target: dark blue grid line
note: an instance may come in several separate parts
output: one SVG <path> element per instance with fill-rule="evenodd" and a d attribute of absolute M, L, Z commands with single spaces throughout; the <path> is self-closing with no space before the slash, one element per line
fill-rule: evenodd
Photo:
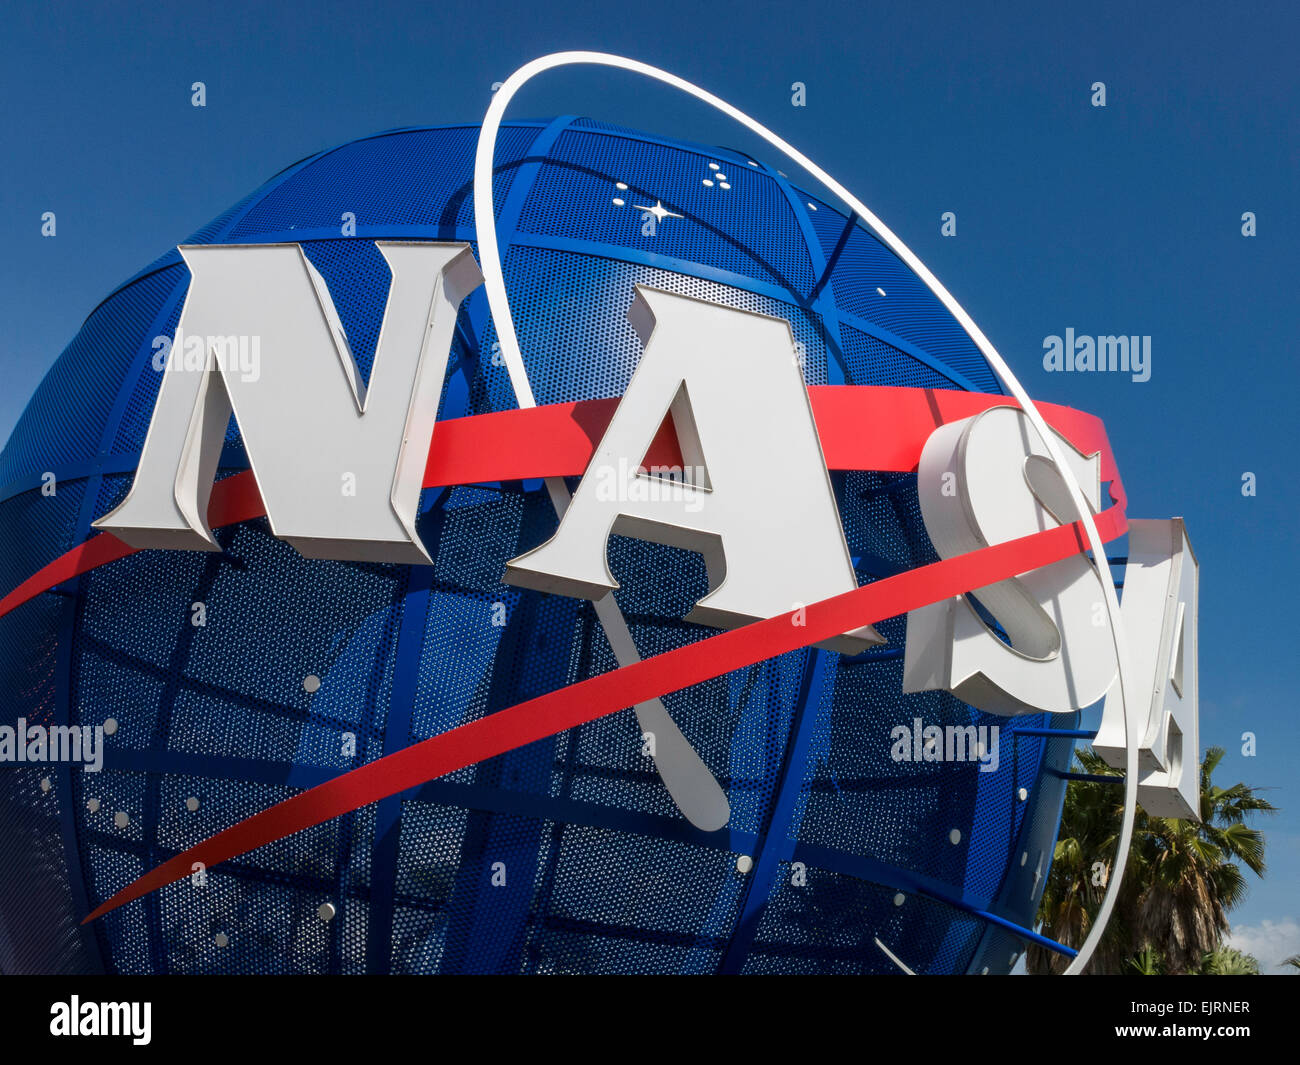
<path fill-rule="evenodd" d="M 742 907 L 731 940 L 720 962 L 719 973 L 740 973 L 770 898 L 780 863 L 787 858 L 792 846 L 789 833 L 804 779 L 808 751 L 822 707 L 823 684 L 834 684 L 833 653 L 808 647 L 800 680 L 800 687 L 789 727 L 777 790 L 759 840 L 759 850 L 742 895 Z"/>
<path fill-rule="evenodd" d="M 827 352 L 826 363 L 827 384 L 835 385 L 852 384 L 843 347 L 840 325 L 840 309 L 825 283 L 834 264 L 828 263 L 821 243 L 811 223 L 804 201 L 797 196 L 789 181 L 778 172 L 765 165 L 763 169 L 778 185 L 785 197 L 798 223 L 813 270 L 815 280 L 812 288 L 806 297 L 821 318 Z"/>

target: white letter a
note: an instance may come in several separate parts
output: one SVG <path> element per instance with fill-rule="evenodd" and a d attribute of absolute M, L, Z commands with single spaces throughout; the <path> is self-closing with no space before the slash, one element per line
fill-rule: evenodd
<path fill-rule="evenodd" d="M 505 583 L 597 601 L 618 586 L 607 566 L 606 541 L 615 533 L 702 553 L 711 586 L 686 619 L 726 629 L 776 615 L 857 588 L 806 388 L 795 359 L 792 333 L 786 321 L 640 286 L 629 317 L 645 344 L 644 354 L 553 539 L 507 563 Z M 646 491 L 653 476 L 640 463 L 666 416 L 673 420 L 686 466 L 707 470 L 704 476 L 669 485 L 672 490 Z M 826 645 L 849 654 L 885 640 L 872 627 L 863 627 Z"/>

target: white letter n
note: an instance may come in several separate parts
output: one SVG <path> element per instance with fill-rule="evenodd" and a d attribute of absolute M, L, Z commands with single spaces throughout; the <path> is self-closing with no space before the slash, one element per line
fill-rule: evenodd
<path fill-rule="evenodd" d="M 377 242 L 393 275 L 369 386 L 361 382 L 340 321 L 323 279 L 296 244 L 181 247 L 192 278 L 178 326 L 178 336 L 259 338 L 261 366 L 252 375 L 207 351 L 199 369 L 185 369 L 174 343 L 132 488 L 122 504 L 94 524 L 137 548 L 218 549 L 207 521 L 207 507 L 229 417 L 235 414 L 272 530 L 307 557 L 406 563 L 430 561 L 415 534 L 415 518 L 458 306 L 482 280 L 468 244 Z M 344 496 L 338 487 L 343 473 L 355 474 L 356 493 Z"/>

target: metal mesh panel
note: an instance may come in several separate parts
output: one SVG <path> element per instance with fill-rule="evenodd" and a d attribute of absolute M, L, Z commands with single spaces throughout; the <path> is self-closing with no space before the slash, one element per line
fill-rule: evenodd
<path fill-rule="evenodd" d="M 841 340 L 850 381 L 907 387 L 950 389 L 957 387 L 950 378 L 889 344 L 850 326 L 841 326 Z"/>
<path fill-rule="evenodd" d="M 638 284 L 788 320 L 805 353 L 805 377 L 809 384 L 826 384 L 826 353 L 824 329 L 819 315 L 799 306 L 723 284 L 656 268 L 609 259 L 515 246 L 506 260 L 506 277 L 521 348 L 538 403 L 551 403 L 622 395 L 643 347 L 627 317 Z"/>
<path fill-rule="evenodd" d="M 920 895 L 899 893 L 889 885 L 876 884 L 812 866 L 799 871 L 800 885 L 795 887 L 796 873 L 794 863 L 784 863 L 777 878 L 777 891 L 766 910 L 743 971 L 748 974 L 779 973 L 857 975 L 899 974 L 900 963 L 918 974 L 946 974 L 973 950 L 983 924 L 943 902 Z"/>
<path fill-rule="evenodd" d="M 967 378 L 983 391 L 1001 392 L 1000 385 L 971 340 L 933 294 L 889 249 L 860 225 L 853 226 L 844 241 L 845 219 L 826 204 L 814 200 L 820 208 L 809 217 L 829 261 L 841 243 L 829 280 L 838 306 L 916 345 Z"/>
<path fill-rule="evenodd" d="M 59 832 L 59 783 L 51 780 L 43 767 L 7 767 L 0 791 L 0 913 L 5 914 L 0 926 L 0 971 L 7 973 L 54 972 L 70 974 L 94 972 L 94 963 L 84 949 L 65 856 Z M 52 785 L 47 791 L 42 781 Z"/>
<path fill-rule="evenodd" d="M 231 230 L 230 242 L 294 230 L 330 229 L 340 232 L 346 212 L 354 215 L 357 226 L 431 226 L 446 230 L 445 237 L 453 237 L 455 228 L 473 225 L 473 204 L 469 177 L 479 130 L 468 126 L 377 135 L 327 152 L 272 191 Z M 515 167 L 538 132 L 535 126 L 502 126 L 494 159 L 498 175 L 493 195 L 498 211 L 508 194 Z"/>
<path fill-rule="evenodd" d="M 174 283 L 169 270 L 138 280 L 96 309 L 50 370 L 25 409 L 0 457 L 0 486 L 43 471 L 62 472 L 74 464 L 93 458 L 99 450 L 101 438 L 118 392 L 143 340 Z"/>

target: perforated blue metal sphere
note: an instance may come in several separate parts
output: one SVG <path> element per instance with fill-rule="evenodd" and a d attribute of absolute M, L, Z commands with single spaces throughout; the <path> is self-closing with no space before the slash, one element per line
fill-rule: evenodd
<path fill-rule="evenodd" d="M 272 536 L 264 518 L 218 530 L 221 553 L 143 551 L 55 588 L 0 619 L 0 682 L 6 723 L 116 724 L 99 774 L 66 765 L 0 765 L 0 970 L 154 972 L 898 972 L 878 941 L 916 972 L 1006 972 L 1024 944 L 981 910 L 1030 926 L 1052 852 L 1071 740 L 1005 736 L 996 773 L 969 762 L 894 763 L 888 735 L 895 724 L 1008 724 L 939 693 L 902 695 L 903 618 L 877 626 L 890 642 L 853 658 L 804 650 L 665 697 L 666 707 L 728 793 L 732 819 L 717 833 L 697 830 L 673 806 L 628 710 L 450 775 L 172 884 L 82 928 L 78 922 L 95 906 L 165 859 L 302 789 L 429 736 L 617 666 L 589 603 L 503 586 L 505 561 L 551 536 L 557 517 L 538 482 L 426 490 L 418 527 L 433 567 L 309 561 Z M 496 213 L 521 350 L 539 404 L 620 396 L 642 350 L 627 316 L 637 282 L 787 319 L 803 351 L 808 384 L 882 384 L 999 392 L 995 378 L 964 332 L 914 275 L 859 225 L 749 156 L 568 118 L 506 124 L 497 147 Z M 174 249 L 100 303 L 42 383 L 0 457 L 0 595 L 81 541 L 128 490 L 159 388 L 153 338 L 174 333 L 190 275 Z M 293 165 L 187 241 L 200 244 L 298 242 L 326 280 L 362 373 L 368 377 L 389 282 L 375 239 L 475 241 L 470 185 L 477 126 L 398 130 L 346 144 Z M 680 619 L 708 587 L 700 558 L 678 550 L 615 536 L 609 552 L 620 604 L 643 657 L 713 634 Z M 859 582 L 933 561 L 911 476 L 863 471 L 832 476 Z M 440 419 L 516 406 L 481 288 L 461 308 Z M 231 423 L 219 477 L 248 467 L 237 426 Z M 649 230 L 641 208 L 661 202 L 673 213 Z"/>

